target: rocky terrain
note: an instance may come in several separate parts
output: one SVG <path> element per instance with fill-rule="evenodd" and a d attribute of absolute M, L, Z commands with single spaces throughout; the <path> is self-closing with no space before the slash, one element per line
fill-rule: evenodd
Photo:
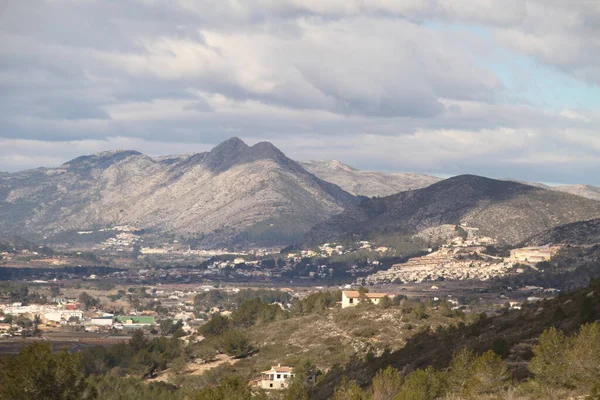
<path fill-rule="evenodd" d="M 350 193 L 360 196 L 386 196 L 405 191 L 426 187 L 441 180 L 442 179 L 432 176 L 423 174 L 411 173 L 388 173 L 368 171 L 362 171 L 354 168 L 335 160 L 320 160 L 316 161 L 301 162 L 305 169 L 324 180 L 335 184 Z"/>
<path fill-rule="evenodd" d="M 592 220 L 576 222 L 556 227 L 535 236 L 528 241 L 528 245 L 534 246 L 538 246 L 559 244 L 582 245 L 594 245 L 600 243 L 600 219 L 594 219 Z"/>
<path fill-rule="evenodd" d="M 135 151 L 114 151 L 79 157 L 56 168 L 42 168 L 0 176 L 0 234 L 18 234 L 34 240 L 64 232 L 88 230 L 117 225 L 129 225 L 146 232 L 196 239 L 206 246 L 231 244 L 250 245 L 274 245 L 285 244 L 297 239 L 316 223 L 339 212 L 357 201 L 356 197 L 334 185 L 318 179 L 269 143 L 263 142 L 250 147 L 238 138 L 233 138 L 204 153 L 155 159 Z"/>
<path fill-rule="evenodd" d="M 551 187 L 551 189 L 559 191 L 576 195 L 587 198 L 600 201 L 600 187 L 589 185 L 573 185 L 569 186 L 563 186 Z"/>
<path fill-rule="evenodd" d="M 497 180 L 471 175 L 462 175 L 436 183 L 426 188 L 405 192 L 382 198 L 368 199 L 315 227 L 308 233 L 303 241 L 303 245 L 327 242 L 339 237 L 353 235 L 367 240 L 382 234 L 396 233 L 406 233 L 413 234 L 425 229 L 446 224 L 463 224 L 479 229 L 481 234 L 511 244 L 519 243 L 532 236 L 558 225 L 600 217 L 600 202 L 569 194 L 539 188 L 514 182 Z"/>
<path fill-rule="evenodd" d="M 594 200 L 600 200 L 600 187 L 589 185 L 580 184 L 574 185 L 570 185 L 552 186 L 537 182 L 530 182 L 507 179 L 506 180 L 524 184 L 536 187 L 560 192 L 573 194 L 582 197 Z"/>

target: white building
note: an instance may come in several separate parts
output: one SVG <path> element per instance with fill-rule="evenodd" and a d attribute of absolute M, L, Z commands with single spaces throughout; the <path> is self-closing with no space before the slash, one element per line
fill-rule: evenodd
<path fill-rule="evenodd" d="M 99 326 L 112 326 L 114 317 L 111 315 L 107 316 L 100 316 L 91 318 L 90 325 Z"/>
<path fill-rule="evenodd" d="M 360 303 L 360 292 L 358 291 L 346 290 L 342 292 L 342 308 L 353 307 Z M 365 296 L 371 303 L 375 304 L 379 304 L 381 300 L 388 295 L 384 293 L 372 293 L 366 292 Z"/>
<path fill-rule="evenodd" d="M 258 386 L 262 388 L 267 390 L 278 389 L 284 389 L 288 387 L 289 383 L 294 376 L 293 369 L 290 367 L 282 366 L 279 364 L 276 366 L 272 366 L 270 370 L 264 371 L 262 373 L 262 379 L 258 382 Z"/>
<path fill-rule="evenodd" d="M 60 322 L 64 321 L 68 321 L 71 317 L 75 317 L 82 321 L 83 317 L 83 312 L 78 310 L 55 310 L 57 311 L 52 311 L 41 314 L 43 318 L 47 321 Z"/>

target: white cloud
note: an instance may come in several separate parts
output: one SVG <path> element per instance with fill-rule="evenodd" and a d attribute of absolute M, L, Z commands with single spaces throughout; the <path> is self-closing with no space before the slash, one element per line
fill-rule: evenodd
<path fill-rule="evenodd" d="M 271 140 L 299 158 L 341 158 L 367 168 L 414 169 L 443 173 L 480 170 L 498 174 L 502 171 L 544 175 L 571 173 L 576 180 L 583 166 L 596 165 L 597 132 L 600 127 L 599 110 L 561 106 L 549 110 L 515 100 L 523 93 L 509 93 L 492 67 L 494 63 L 509 62 L 511 57 L 531 58 L 547 66 L 555 67 L 583 82 L 600 82 L 600 3 L 584 1 L 538 0 L 413 0 L 397 1 L 371 0 L 319 1 L 315 0 L 179 1 L 143 0 L 38 1 L 6 3 L 0 16 L 0 125 L 0 169 L 16 169 L 38 165 L 49 165 L 85 153 L 117 147 L 135 148 L 149 153 L 205 148 L 232 135 L 258 140 Z M 571 162 L 574 167 L 557 171 L 547 164 Z"/>

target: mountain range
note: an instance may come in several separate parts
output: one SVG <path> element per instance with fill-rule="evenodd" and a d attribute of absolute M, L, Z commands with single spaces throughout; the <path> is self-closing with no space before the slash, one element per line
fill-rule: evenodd
<path fill-rule="evenodd" d="M 382 197 L 392 195 L 399 192 L 422 188 L 443 180 L 440 178 L 424 174 L 412 173 L 388 173 L 359 170 L 336 160 L 319 160 L 315 161 L 300 162 L 304 168 L 316 176 L 326 181 L 336 184 L 349 193 L 359 196 L 365 196 L 369 197 L 378 196 Z"/>
<path fill-rule="evenodd" d="M 465 223 L 510 244 L 518 243 L 558 225 L 600 217 L 600 202 L 541 185 L 533 186 L 512 181 L 496 180 L 470 175 L 457 176 L 446 180 L 422 174 L 390 174 L 360 171 L 336 161 L 298 162 L 290 159 L 269 142 L 263 142 L 250 146 L 238 138 L 232 138 L 204 153 L 153 158 L 136 151 L 119 150 L 78 157 L 56 168 L 40 168 L 21 172 L 0 174 L 0 235 L 19 235 L 31 240 L 64 238 L 65 234 L 123 225 L 134 227 L 149 235 L 190 239 L 205 247 L 236 245 L 242 247 L 272 247 L 298 243 L 321 243 L 352 234 L 364 237 L 388 233 L 411 234 L 440 225 Z"/>
<path fill-rule="evenodd" d="M 498 239 L 509 244 L 517 244 L 552 227 L 568 223 L 600 217 L 600 202 L 569 194 L 509 181 L 496 180 L 472 175 L 463 175 L 450 178 L 431 185 L 425 188 L 400 193 L 390 196 L 365 200 L 313 228 L 304 239 L 303 244 L 322 243 L 353 234 L 362 238 L 372 238 L 378 235 L 394 233 L 413 234 L 425 229 L 446 224 L 465 224 L 479 229 L 481 233 Z"/>
<path fill-rule="evenodd" d="M 286 244 L 299 238 L 314 224 L 342 211 L 360 199 L 334 185 L 324 181 L 307 172 L 300 164 L 288 158 L 270 143 L 264 142 L 249 146 L 236 137 L 219 144 L 209 152 L 184 156 L 163 157 L 155 159 L 135 151 L 114 151 L 79 157 L 56 168 L 41 168 L 0 176 L 0 234 L 17 234 L 34 239 L 67 231 L 89 230 L 117 225 L 129 225 L 149 232 L 197 239 L 207 247 L 227 244 L 254 245 L 273 245 Z"/>
<path fill-rule="evenodd" d="M 425 174 L 413 173 L 390 173 L 360 170 L 336 160 L 317 160 L 301 162 L 305 169 L 325 181 L 333 183 L 350 193 L 357 195 L 371 197 L 376 196 L 380 197 L 387 196 L 401 192 L 426 187 L 443 179 L 441 178 Z M 549 185 L 537 182 L 529 182 L 510 179 L 502 179 L 542 188 L 572 194 L 586 198 L 600 201 L 600 187 L 591 185 L 578 184 L 574 185 Z"/>

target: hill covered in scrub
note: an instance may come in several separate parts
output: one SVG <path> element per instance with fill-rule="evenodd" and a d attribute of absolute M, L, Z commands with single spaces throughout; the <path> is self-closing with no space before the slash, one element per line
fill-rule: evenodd
<path fill-rule="evenodd" d="M 572 245 L 589 245 L 600 244 L 600 219 L 592 219 L 594 220 L 581 221 L 558 226 L 541 233 L 529 239 L 527 244 L 531 246 L 537 246 L 563 244 Z"/>
<path fill-rule="evenodd" d="M 317 293 L 302 300 L 295 300 L 288 311 L 260 299 L 280 294 L 258 292 L 259 298 L 243 301 L 230 316 L 215 315 L 200 329 L 205 339 L 198 342 L 192 336 L 181 342 L 182 331 L 176 325 L 160 326 L 162 332 L 173 336 L 147 338 L 140 330 L 126 343 L 106 348 L 99 346 L 84 350 L 79 357 L 63 352 L 53 356 L 50 347 L 40 343 L 26 348 L 16 357 L 0 357 L 0 398 L 28 399 L 17 395 L 24 386 L 41 398 L 48 393 L 67 393 L 71 399 L 121 399 L 124 393 L 132 400 L 194 399 L 199 400 L 240 400 L 249 398 L 363 400 L 381 398 L 406 400 L 519 398 L 523 400 L 562 399 L 599 392 L 600 369 L 600 313 L 600 281 L 595 281 L 587 288 L 552 299 L 524 305 L 521 310 L 505 310 L 494 316 L 482 314 L 463 315 L 443 302 L 420 303 L 400 297 L 389 299 L 380 305 L 364 305 L 346 309 L 332 308 L 339 296 L 337 292 Z M 270 395 L 249 386 L 248 381 L 259 376 L 262 371 L 277 363 L 294 366 L 299 378 L 292 381 L 289 389 Z M 308 384 L 303 378 L 308 373 L 317 375 L 316 384 Z M 202 374 L 196 374 L 192 364 L 208 364 Z M 204 308 L 206 298 L 201 296 L 195 304 Z M 383 388 L 390 397 L 379 397 Z M 221 352 L 230 357 L 224 363 Z"/>
<path fill-rule="evenodd" d="M 464 224 L 479 229 L 480 233 L 510 244 L 517 244 L 536 234 L 558 225 L 600 217 L 600 202 L 573 195 L 539 188 L 514 182 L 497 180 L 471 175 L 463 175 L 444 180 L 425 188 L 396 194 L 388 197 L 367 199 L 311 229 L 304 238 L 302 244 L 324 243 L 346 236 L 354 236 L 366 239 L 393 233 L 416 233 L 425 229 L 448 224 Z"/>
<path fill-rule="evenodd" d="M 507 370 L 510 374 L 505 381 L 505 386 L 494 392 L 486 393 L 489 397 L 455 393 L 459 399 L 482 398 L 503 398 L 509 386 L 524 384 L 522 399 L 560 399 L 575 395 L 589 394 L 596 389 L 596 395 L 600 395 L 600 387 L 592 385 L 600 381 L 600 372 L 597 368 L 600 363 L 600 321 L 590 327 L 585 335 L 573 340 L 574 346 L 580 341 L 580 347 L 571 347 L 560 333 L 552 333 L 538 339 L 547 329 L 554 329 L 567 335 L 576 335 L 583 325 L 600 320 L 600 281 L 596 280 L 588 287 L 553 299 L 531 304 L 518 311 L 507 311 L 502 315 L 490 317 L 481 314 L 477 321 L 470 325 L 460 324 L 435 330 L 426 330 L 410 338 L 401 350 L 384 354 L 380 357 L 355 362 L 331 370 L 318 382 L 311 395 L 315 399 L 330 399 L 339 388 L 352 381 L 359 387 L 365 388 L 371 385 L 378 372 L 391 367 L 405 374 L 429 367 L 442 370 L 452 366 L 453 356 L 465 347 L 480 355 L 491 349 L 507 363 Z M 545 340 L 551 342 L 550 349 L 545 348 L 544 368 L 539 369 L 531 364 L 532 356 L 542 354 L 537 344 Z M 585 362 L 586 380 L 579 382 L 575 370 L 567 371 L 565 366 L 578 364 L 578 369 Z M 403 399 L 417 398 L 428 399 L 444 398 L 443 396 L 428 394 L 425 389 L 423 397 L 399 397 Z M 539 372 L 538 381 L 532 384 L 526 383 L 528 378 L 535 377 L 534 370 Z M 564 374 L 560 380 L 557 375 L 552 376 L 548 371 Z M 421 382 L 427 389 L 426 382 Z M 367 397 L 354 397 L 360 399 Z"/>

